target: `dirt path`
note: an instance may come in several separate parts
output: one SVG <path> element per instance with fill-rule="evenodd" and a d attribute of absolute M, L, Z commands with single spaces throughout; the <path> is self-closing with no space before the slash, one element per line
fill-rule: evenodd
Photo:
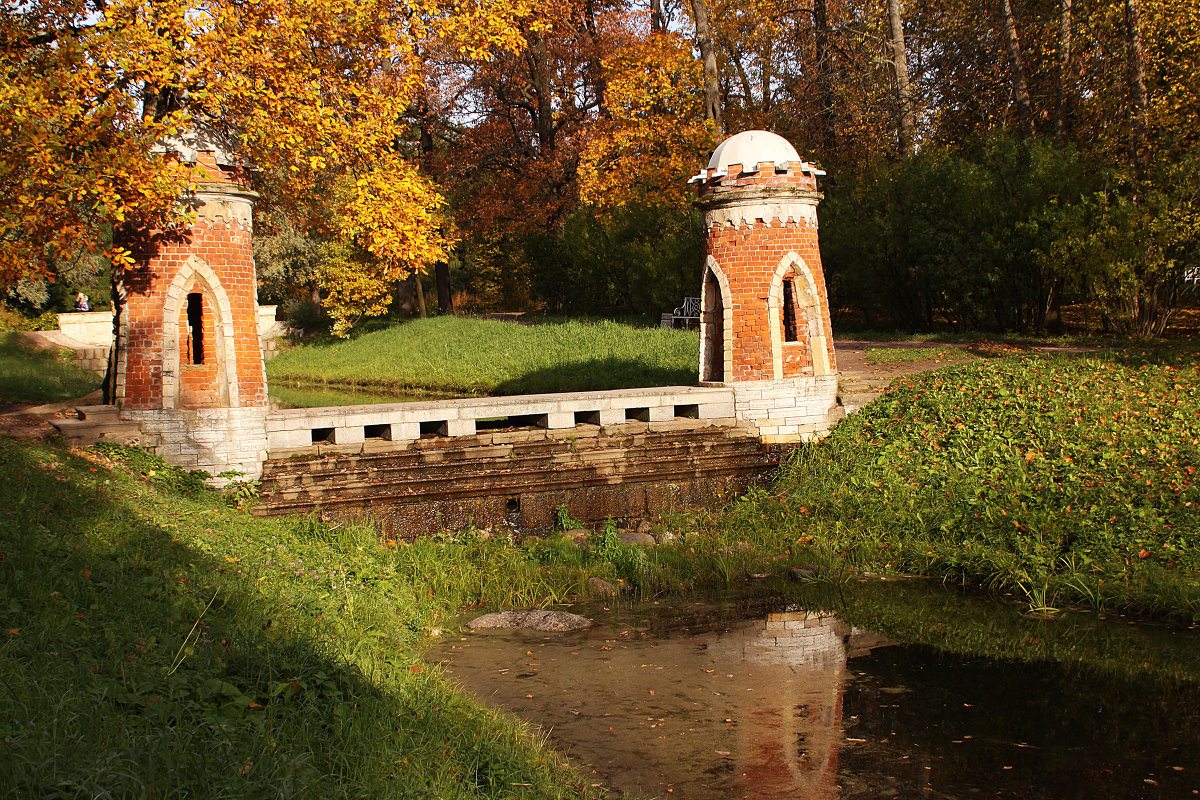
<path fill-rule="evenodd" d="M 848 414 L 852 413 L 882 394 L 895 378 L 933 370 L 952 363 L 960 363 L 971 356 L 964 352 L 969 346 L 956 344 L 934 344 L 923 342 L 864 341 L 859 340 L 835 340 L 835 355 L 839 376 L 839 394 Z M 867 350 L 881 348 L 903 350 L 929 350 L 938 353 L 934 357 L 909 360 L 888 361 L 877 363 L 868 359 Z"/>

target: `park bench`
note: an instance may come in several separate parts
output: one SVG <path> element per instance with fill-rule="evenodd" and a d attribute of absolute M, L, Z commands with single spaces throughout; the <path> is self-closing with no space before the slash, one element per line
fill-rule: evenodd
<path fill-rule="evenodd" d="M 693 321 L 698 325 L 700 318 L 701 302 L 699 297 L 685 297 L 682 305 L 671 312 L 663 312 L 660 319 L 660 327 L 669 328 L 678 327 L 678 322 L 682 321 L 685 328 L 690 328 Z"/>

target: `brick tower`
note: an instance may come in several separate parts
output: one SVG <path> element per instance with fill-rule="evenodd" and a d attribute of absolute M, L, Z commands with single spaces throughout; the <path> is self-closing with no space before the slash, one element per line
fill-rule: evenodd
<path fill-rule="evenodd" d="M 827 295 L 818 244 L 816 207 L 821 197 L 815 179 L 824 172 L 803 161 L 786 138 L 764 131 L 745 131 L 723 141 L 714 152 L 706 169 L 690 180 L 698 186 L 705 227 L 705 265 L 702 285 L 700 375 L 701 383 L 725 385 L 734 389 L 736 416 L 757 428 L 764 442 L 804 441 L 822 434 L 843 415 L 837 403 L 837 377 Z"/>
<path fill-rule="evenodd" d="M 258 196 L 244 186 L 242 165 L 223 138 L 202 130 L 160 145 L 159 149 L 201 167 L 206 175 L 181 202 L 195 215 L 194 222 L 181 231 L 129 234 L 124 242 L 137 262 L 114 276 L 115 345 L 108 385 L 112 401 L 120 409 L 120 419 L 138 423 L 144 435 L 168 462 L 217 474 L 231 469 L 257 479 L 266 455 L 265 421 L 268 407 L 264 362 L 257 327 L 257 287 L 251 244 L 253 202 Z"/>

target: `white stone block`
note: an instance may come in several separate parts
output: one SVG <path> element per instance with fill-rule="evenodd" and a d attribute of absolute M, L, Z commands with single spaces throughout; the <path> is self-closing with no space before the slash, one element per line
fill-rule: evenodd
<path fill-rule="evenodd" d="M 575 417 L 574 412 L 568 411 L 558 411 L 546 414 L 546 420 L 545 427 L 552 429 L 572 428 L 575 427 Z"/>
<path fill-rule="evenodd" d="M 698 405 L 698 414 L 700 419 L 707 419 L 727 417 L 732 417 L 735 413 L 735 406 L 733 402 L 715 402 L 713 403 L 702 403 Z"/>
<path fill-rule="evenodd" d="M 663 406 L 651 406 L 649 409 L 649 422 L 659 422 L 675 419 L 674 408 L 674 404 Z"/>
<path fill-rule="evenodd" d="M 476 431 L 475 419 L 454 419 L 446 420 L 446 430 L 448 436 L 463 436 L 474 435 Z"/>
<path fill-rule="evenodd" d="M 268 433 L 268 450 L 273 451 L 299 449 L 312 445 L 311 433 L 308 429 L 300 430 L 293 429 L 284 431 L 272 431 Z"/>
<path fill-rule="evenodd" d="M 335 427 L 332 437 L 332 442 L 339 445 L 346 444 L 361 444 L 364 440 L 364 430 L 362 426 L 354 425 L 355 426 Z"/>
<path fill-rule="evenodd" d="M 390 438 L 392 442 L 414 440 L 420 438 L 420 424 L 416 422 L 393 422 L 390 426 L 391 434 Z"/>
<path fill-rule="evenodd" d="M 607 408 L 599 410 L 599 424 L 602 426 L 616 425 L 626 422 L 626 410 L 622 407 L 617 408 Z"/>

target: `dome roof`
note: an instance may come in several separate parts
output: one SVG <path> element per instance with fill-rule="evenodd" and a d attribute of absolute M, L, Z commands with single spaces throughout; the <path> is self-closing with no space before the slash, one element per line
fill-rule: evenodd
<path fill-rule="evenodd" d="M 715 150 L 708 164 L 708 168 L 724 173 L 731 164 L 741 164 L 745 172 L 756 172 L 759 162 L 773 162 L 778 165 L 788 162 L 801 162 L 798 153 L 788 140 L 776 134 L 761 130 L 752 130 L 739 133 L 724 140 Z"/>

